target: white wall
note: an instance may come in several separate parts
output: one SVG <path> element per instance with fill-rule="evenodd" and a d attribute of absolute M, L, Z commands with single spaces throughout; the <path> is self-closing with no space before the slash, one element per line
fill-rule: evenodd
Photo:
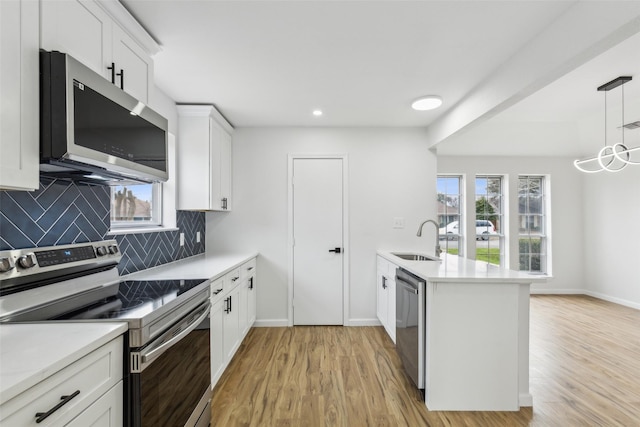
<path fill-rule="evenodd" d="M 586 286 L 588 294 L 604 299 L 640 309 L 640 186 L 640 166 L 630 166 L 618 173 L 609 173 L 603 172 L 584 176 L 585 199 L 584 204 L 584 264 L 586 268 Z"/>
<path fill-rule="evenodd" d="M 468 204 L 473 203 L 474 177 L 478 174 L 493 174 L 506 176 L 511 189 L 509 197 L 509 216 L 516 219 L 518 214 L 517 195 L 517 183 L 518 175 L 527 174 L 549 175 L 551 187 L 551 228 L 550 232 L 551 254 L 551 269 L 552 275 L 547 282 L 532 285 L 532 292 L 565 293 L 582 293 L 585 288 L 584 277 L 583 247 L 582 174 L 573 167 L 571 158 L 509 157 L 485 156 L 481 157 L 453 156 L 438 156 L 438 173 L 454 173 L 465 174 L 467 181 L 467 194 L 470 198 Z M 517 251 L 518 222 L 512 220 L 509 224 L 510 247 Z M 518 259 L 514 251 L 510 258 L 509 263 L 511 269 L 518 270 Z"/>
<path fill-rule="evenodd" d="M 347 154 L 349 169 L 349 215 L 350 245 L 347 249 L 350 261 L 350 305 L 345 325 L 376 324 L 376 249 L 419 249 L 431 252 L 436 239 L 429 234 L 419 239 L 416 234 L 419 221 L 436 216 L 435 196 L 436 156 L 426 148 L 424 129 L 361 128 L 251 128 L 235 130 L 233 146 L 233 211 L 228 213 L 207 213 L 207 251 L 259 251 L 257 292 L 258 302 L 258 325 L 286 325 L 288 313 L 287 228 L 287 154 Z M 404 217 L 407 225 L 404 229 L 392 229 L 393 217 Z"/>

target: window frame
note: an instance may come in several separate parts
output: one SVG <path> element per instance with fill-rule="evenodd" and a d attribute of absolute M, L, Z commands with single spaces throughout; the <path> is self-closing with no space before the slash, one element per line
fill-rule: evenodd
<path fill-rule="evenodd" d="M 435 201 L 440 202 L 439 195 L 442 194 L 446 197 L 450 195 L 458 198 L 458 211 L 457 215 L 458 225 L 458 233 L 453 236 L 457 242 L 458 256 L 464 256 L 465 252 L 465 212 L 465 180 L 463 174 L 437 174 L 437 180 L 441 179 L 454 178 L 458 178 L 458 193 L 456 194 L 446 192 L 442 193 L 437 189 L 438 185 L 438 180 L 436 186 L 437 197 Z M 440 233 L 441 230 L 451 223 L 443 224 L 441 218 L 442 216 L 446 217 L 450 216 L 447 211 L 444 215 L 438 213 L 438 217 L 440 240 L 438 243 L 441 247 L 444 253 L 448 253 L 449 249 L 449 240 L 447 237 L 447 233 Z"/>
<path fill-rule="evenodd" d="M 487 242 L 486 253 L 488 264 L 499 266 L 504 268 L 506 263 L 506 249 L 505 245 L 507 236 L 506 230 L 508 226 L 508 208 L 506 205 L 508 198 L 508 194 L 507 179 L 505 175 L 495 174 L 477 174 L 474 179 L 474 183 L 473 230 L 469 232 L 469 236 L 475 235 L 475 245 L 474 258 L 478 261 L 478 251 L 480 243 Z M 479 196 L 482 197 L 488 202 L 490 198 L 495 197 L 495 193 L 489 193 L 489 185 L 488 181 L 494 179 L 498 179 L 500 184 L 499 193 L 497 193 L 499 198 L 499 212 L 485 212 L 480 219 L 478 216 L 477 207 Z M 496 234 L 491 234 L 486 240 L 482 238 L 482 234 L 478 235 L 476 223 L 479 220 L 489 220 L 493 216 L 498 217 L 498 221 L 491 221 L 496 230 Z M 490 236 L 497 236 L 499 253 L 498 259 L 500 263 L 496 264 L 489 261 L 490 257 L 491 241 L 496 239 Z M 487 180 L 484 193 L 478 193 L 478 180 Z"/>
<path fill-rule="evenodd" d="M 113 232 L 120 232 L 128 230 L 136 230 L 150 228 L 158 228 L 163 226 L 163 190 L 162 183 L 156 182 L 149 184 L 153 186 L 151 192 L 152 197 L 151 204 L 152 219 L 148 221 L 136 221 L 114 220 L 112 216 L 113 200 L 114 195 L 113 192 L 115 187 L 121 187 L 121 185 L 113 186 L 110 187 L 110 230 Z"/>
<path fill-rule="evenodd" d="M 549 273 L 549 220 L 550 216 L 549 209 L 549 176 L 541 174 L 519 174 L 518 179 L 517 193 L 518 201 L 518 267 L 519 271 L 527 272 L 530 274 L 538 274 L 545 275 Z M 523 194 L 521 190 L 521 179 L 527 179 L 527 181 L 534 179 L 540 179 L 539 190 L 539 194 L 535 195 L 541 199 L 540 213 L 531 213 L 529 209 L 530 205 L 531 194 L 529 184 L 524 195 L 526 198 L 526 209 L 525 213 L 520 210 L 522 205 L 520 201 Z M 531 245 L 532 238 L 540 241 L 538 253 L 530 251 L 523 254 L 521 250 L 522 246 L 521 242 L 524 238 L 529 240 L 529 249 Z M 538 223 L 542 230 L 537 233 L 532 233 L 531 227 L 528 226 L 528 217 L 534 217 L 539 218 Z M 534 255 L 539 255 L 539 270 L 531 270 Z M 522 269 L 522 260 L 523 256 L 527 257 L 528 269 Z M 527 226 L 525 226 L 523 233 L 522 220 L 523 216 L 527 217 Z"/>

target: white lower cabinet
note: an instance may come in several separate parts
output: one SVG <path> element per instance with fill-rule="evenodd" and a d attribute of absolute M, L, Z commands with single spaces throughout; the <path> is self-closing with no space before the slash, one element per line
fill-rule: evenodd
<path fill-rule="evenodd" d="M 395 271 L 397 266 L 391 263 L 378 255 L 377 260 L 377 272 L 376 276 L 377 296 L 377 315 L 379 320 L 394 343 L 396 340 L 395 328 L 396 324 L 396 294 Z"/>
<path fill-rule="evenodd" d="M 254 323 L 256 316 L 255 281 L 255 275 L 256 259 L 254 258 L 223 276 L 212 280 L 211 290 L 212 306 L 210 318 L 211 348 L 211 364 L 212 386 L 213 388 L 237 351 L 244 338 Z"/>
<path fill-rule="evenodd" d="M 0 425 L 13 426 L 93 426 L 118 426 L 123 424 L 123 396 L 122 389 L 123 367 L 123 338 L 120 336 L 90 353 L 76 360 L 10 400 L 1 404 L 0 411 Z"/>
<path fill-rule="evenodd" d="M 66 427 L 118 427 L 122 425 L 123 421 L 123 381 L 122 380 L 92 404 L 79 415 L 66 425 Z"/>
<path fill-rule="evenodd" d="M 227 296 L 224 300 L 223 329 L 223 342 L 225 357 L 226 359 L 231 360 L 239 345 L 241 339 L 240 334 L 239 301 L 239 296 L 240 290 L 237 285 Z"/>
<path fill-rule="evenodd" d="M 215 385 L 223 373 L 226 366 L 225 361 L 225 357 L 223 335 L 224 331 L 223 324 L 223 310 L 224 302 L 222 299 L 218 299 L 212 306 L 210 318 L 210 332 L 211 346 L 210 350 L 212 385 Z"/>

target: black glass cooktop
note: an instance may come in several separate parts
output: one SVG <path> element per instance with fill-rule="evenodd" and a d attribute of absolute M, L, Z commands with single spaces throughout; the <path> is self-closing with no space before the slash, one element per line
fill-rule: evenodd
<path fill-rule="evenodd" d="M 114 284 L 113 294 L 105 298 L 101 298 L 92 304 L 56 317 L 56 320 L 97 319 L 106 319 L 123 320 L 140 319 L 177 299 L 181 295 L 203 283 L 207 279 L 196 279 L 194 280 L 168 280 L 146 281 L 124 281 Z"/>

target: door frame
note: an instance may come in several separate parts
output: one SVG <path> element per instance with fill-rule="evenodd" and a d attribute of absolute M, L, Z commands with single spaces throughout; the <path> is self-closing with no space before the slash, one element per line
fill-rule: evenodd
<path fill-rule="evenodd" d="M 343 326 L 349 326 L 349 268 L 350 248 L 349 239 L 348 184 L 348 154 L 288 154 L 288 173 L 287 177 L 288 199 L 288 237 L 287 241 L 288 261 L 288 326 L 293 326 L 293 308 L 294 276 L 293 223 L 294 219 L 293 212 L 293 167 L 295 159 L 338 159 L 342 160 L 342 187 L 343 193 L 342 203 L 343 227 L 342 231 L 343 253 L 343 322 Z"/>

